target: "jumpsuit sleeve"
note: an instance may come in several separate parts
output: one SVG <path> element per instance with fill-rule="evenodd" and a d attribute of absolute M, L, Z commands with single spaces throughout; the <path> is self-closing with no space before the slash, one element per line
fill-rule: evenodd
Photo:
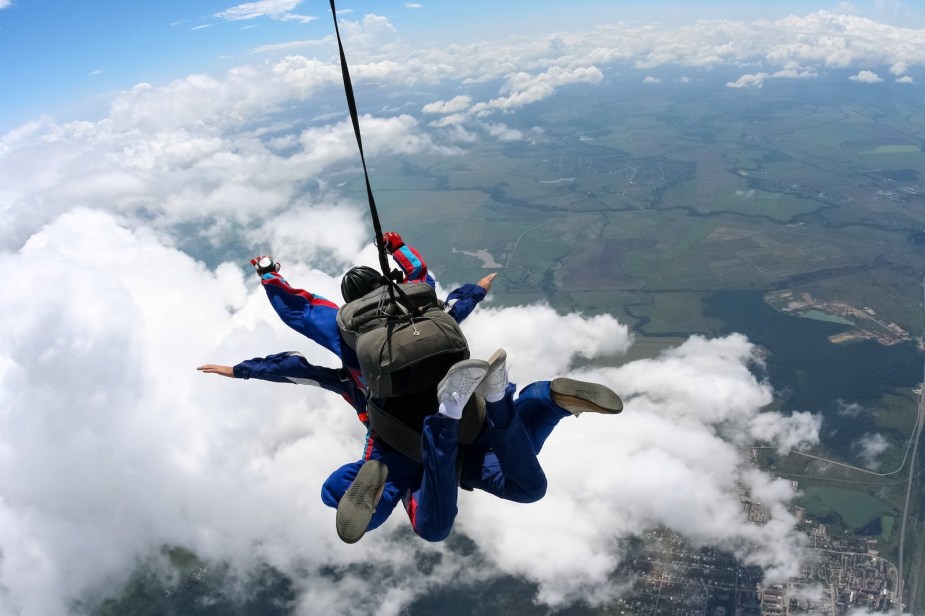
<path fill-rule="evenodd" d="M 302 354 L 295 351 L 289 351 L 243 361 L 232 368 L 235 378 L 247 379 L 251 378 L 274 382 L 300 384 L 314 384 L 329 389 L 328 385 L 333 385 L 340 382 L 341 370 L 314 365 L 308 362 Z"/>
<path fill-rule="evenodd" d="M 448 313 L 458 323 L 462 322 L 486 296 L 486 290 L 475 284 L 465 284 L 450 293 L 445 303 L 449 306 Z"/>
<path fill-rule="evenodd" d="M 233 367 L 234 378 L 247 379 L 252 378 L 271 382 L 313 385 L 342 396 L 357 412 L 362 422 L 366 422 L 366 391 L 356 383 L 346 368 L 336 369 L 311 364 L 298 352 L 290 351 L 244 361 Z"/>
<path fill-rule="evenodd" d="M 336 321 L 338 305 L 323 297 L 305 290 L 292 287 L 282 276 L 275 272 L 262 275 L 261 282 L 271 305 L 284 323 L 296 331 L 341 357 L 340 336 Z"/>
<path fill-rule="evenodd" d="M 418 251 L 412 247 L 405 245 L 392 253 L 393 259 L 404 274 L 404 282 L 408 283 L 425 282 L 433 287 L 435 284 L 434 280 L 430 275 L 426 264 Z"/>

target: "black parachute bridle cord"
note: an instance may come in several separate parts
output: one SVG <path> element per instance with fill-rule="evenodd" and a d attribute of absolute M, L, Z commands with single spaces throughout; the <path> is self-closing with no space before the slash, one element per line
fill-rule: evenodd
<path fill-rule="evenodd" d="M 336 16 L 336 9 L 334 0 L 330 0 L 330 6 L 333 18 L 338 47 L 346 98 L 362 163 L 371 217 L 375 235 L 380 268 L 383 276 L 388 282 L 390 296 L 394 297 L 394 291 L 398 292 L 407 308 L 411 309 L 411 304 L 406 295 L 389 276 L 389 269 L 381 226 L 370 181 L 363 148 L 358 113 L 351 80 Z"/>

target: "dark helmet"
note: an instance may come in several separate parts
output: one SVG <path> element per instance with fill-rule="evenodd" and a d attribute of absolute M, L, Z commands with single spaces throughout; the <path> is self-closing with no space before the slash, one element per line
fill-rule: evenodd
<path fill-rule="evenodd" d="M 341 284 L 341 291 L 345 302 L 350 302 L 363 296 L 386 283 L 381 273 L 371 267 L 365 266 L 357 266 L 352 268 L 343 276 Z"/>
<path fill-rule="evenodd" d="M 391 253 L 405 245 L 399 233 L 394 232 L 385 232 L 382 237 L 384 246 L 389 253 Z"/>

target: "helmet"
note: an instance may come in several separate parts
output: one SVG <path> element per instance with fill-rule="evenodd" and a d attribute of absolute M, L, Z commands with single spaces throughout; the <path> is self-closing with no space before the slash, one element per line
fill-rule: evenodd
<path fill-rule="evenodd" d="M 395 232 L 385 232 L 382 237 L 384 246 L 389 253 L 392 253 L 403 246 L 404 242 L 399 234 Z"/>
<path fill-rule="evenodd" d="M 341 284 L 341 290 L 344 300 L 348 303 L 361 297 L 381 286 L 385 284 L 384 278 L 380 272 L 368 266 L 357 266 L 352 268 L 343 276 Z"/>

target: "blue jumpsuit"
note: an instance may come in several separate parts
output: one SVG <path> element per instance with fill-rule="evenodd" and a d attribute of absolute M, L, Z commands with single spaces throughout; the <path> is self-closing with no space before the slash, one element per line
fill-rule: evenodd
<path fill-rule="evenodd" d="M 459 447 L 457 443 L 457 421 L 440 415 L 431 415 L 425 418 L 422 435 L 422 460 L 421 464 L 382 444 L 366 459 L 380 459 L 389 469 L 386 486 L 367 529 L 372 530 L 384 523 L 401 499 L 416 534 L 428 541 L 442 541 L 450 534 L 457 514 L 457 455 L 463 455 L 459 485 L 465 489 L 479 489 L 504 499 L 524 503 L 539 501 L 546 494 L 547 480 L 536 456 L 560 419 L 572 415 L 551 401 L 549 380 L 530 384 L 514 400 L 515 385 L 509 384 L 503 400 L 493 403 L 486 402 L 486 422 L 476 440 L 468 446 Z M 361 460 L 343 466 L 329 476 L 322 488 L 322 501 L 335 508 L 366 460 Z"/>

